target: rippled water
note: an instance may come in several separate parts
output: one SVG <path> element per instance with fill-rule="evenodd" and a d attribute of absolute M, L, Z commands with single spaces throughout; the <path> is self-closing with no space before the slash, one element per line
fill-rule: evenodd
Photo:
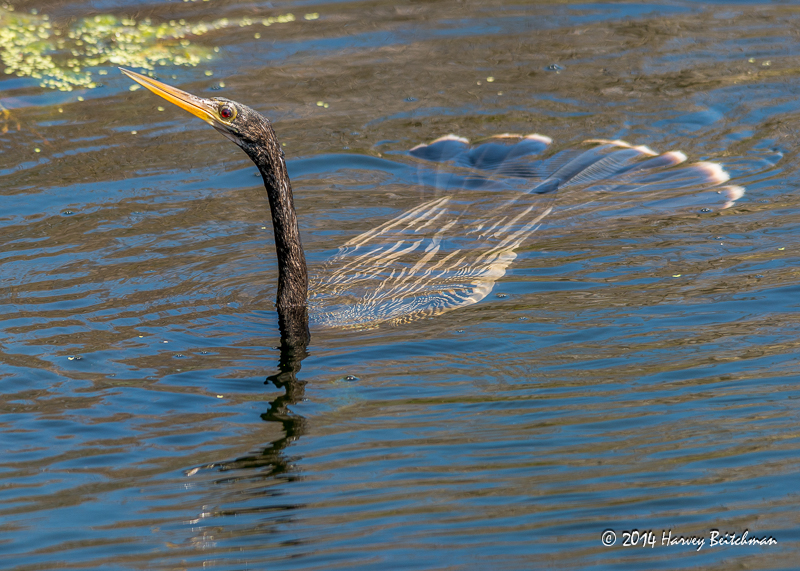
<path fill-rule="evenodd" d="M 308 262 L 318 265 L 346 241 L 423 193 L 396 170 L 403 150 L 450 132 L 473 138 L 504 132 L 543 133 L 565 149 L 587 138 L 618 138 L 721 163 L 747 194 L 732 209 L 710 212 L 689 208 L 622 216 L 592 211 L 543 229 L 482 303 L 413 324 L 365 330 L 315 330 L 295 387 L 277 389 L 280 335 L 273 305 L 277 271 L 268 209 L 256 171 L 245 155 L 205 124 L 145 93 L 111 68 L 101 88 L 63 93 L 40 88 L 36 80 L 0 75 L 0 226 L 1 382 L 0 563 L 5 569 L 497 569 L 570 568 L 595 569 L 794 569 L 799 544 L 797 507 L 800 291 L 797 175 L 800 11 L 792 5 L 763 3 L 527 4 L 508 2 L 241 3 L 213 1 L 159 4 L 76 1 L 53 8 L 52 22 L 103 14 L 153 19 L 262 18 L 295 11 L 297 21 L 261 28 L 229 26 L 197 39 L 220 52 L 196 68 L 159 68 L 159 76 L 190 92 L 239 100 L 270 116 L 287 154 Z M 774 546 L 711 546 L 710 530 L 775 538 Z M 655 546 L 623 547 L 623 531 L 654 531 Z M 704 547 L 661 545 L 663 532 L 706 539 Z M 600 535 L 609 528 L 618 534 L 614 547 L 603 547 Z"/>

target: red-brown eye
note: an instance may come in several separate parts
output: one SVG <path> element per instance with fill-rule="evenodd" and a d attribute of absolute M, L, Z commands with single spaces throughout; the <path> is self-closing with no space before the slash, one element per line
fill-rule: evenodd
<path fill-rule="evenodd" d="M 221 118 L 225 119 L 229 119 L 233 117 L 235 113 L 233 107 L 225 105 L 220 108 L 219 113 Z"/>

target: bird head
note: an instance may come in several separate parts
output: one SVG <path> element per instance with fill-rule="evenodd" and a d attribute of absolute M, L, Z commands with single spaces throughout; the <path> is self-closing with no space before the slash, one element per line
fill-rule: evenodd
<path fill-rule="evenodd" d="M 240 103 L 224 98 L 201 98 L 146 76 L 120 67 L 123 73 L 149 90 L 181 108 L 204 120 L 231 141 L 235 143 L 252 156 L 267 138 L 274 137 L 268 120 L 256 111 Z"/>

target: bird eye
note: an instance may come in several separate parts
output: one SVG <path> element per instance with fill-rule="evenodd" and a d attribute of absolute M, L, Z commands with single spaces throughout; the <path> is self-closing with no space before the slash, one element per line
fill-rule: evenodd
<path fill-rule="evenodd" d="M 219 110 L 219 114 L 221 118 L 226 119 L 232 119 L 236 116 L 235 108 L 229 105 L 225 104 L 226 105 L 221 106 Z"/>

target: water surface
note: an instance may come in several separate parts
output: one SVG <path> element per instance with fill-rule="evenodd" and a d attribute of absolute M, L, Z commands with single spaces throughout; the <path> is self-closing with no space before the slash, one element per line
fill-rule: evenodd
<path fill-rule="evenodd" d="M 363 330 L 315 329 L 294 391 L 276 387 L 280 339 L 274 304 L 277 271 L 269 214 L 257 171 L 247 157 L 207 125 L 131 84 L 108 63 L 99 87 L 63 92 L 42 88 L 37 79 L 0 74 L 0 243 L 0 360 L 2 456 L 0 467 L 0 560 L 6 569 L 507 569 L 794 569 L 798 544 L 798 335 L 800 331 L 797 174 L 800 10 L 782 3 L 646 3 L 382 2 L 250 3 L 213 1 L 168 3 L 72 2 L 55 6 L 48 17 L 60 25 L 101 14 L 156 22 L 252 19 L 256 24 L 223 26 L 191 40 L 214 56 L 194 67 L 158 66 L 159 77 L 199 96 L 222 96 L 246 103 L 272 118 L 287 155 L 308 263 L 319 265 L 342 244 L 425 193 L 403 171 L 403 151 L 450 132 L 473 139 L 502 132 L 543 133 L 561 150 L 589 138 L 621 139 L 722 164 L 747 194 L 729 210 L 647 209 L 633 216 L 591 211 L 544 227 L 482 303 L 412 324 Z M 710 530 L 775 538 L 777 546 L 710 546 Z M 662 530 L 707 539 L 704 548 L 661 545 Z M 623 531 L 654 530 L 656 547 L 622 547 Z M 263 27 L 259 20 L 290 13 L 296 20 Z M 619 535 L 612 548 L 600 542 L 606 528 Z M 22 1 L 16 13 L 38 8 Z"/>

